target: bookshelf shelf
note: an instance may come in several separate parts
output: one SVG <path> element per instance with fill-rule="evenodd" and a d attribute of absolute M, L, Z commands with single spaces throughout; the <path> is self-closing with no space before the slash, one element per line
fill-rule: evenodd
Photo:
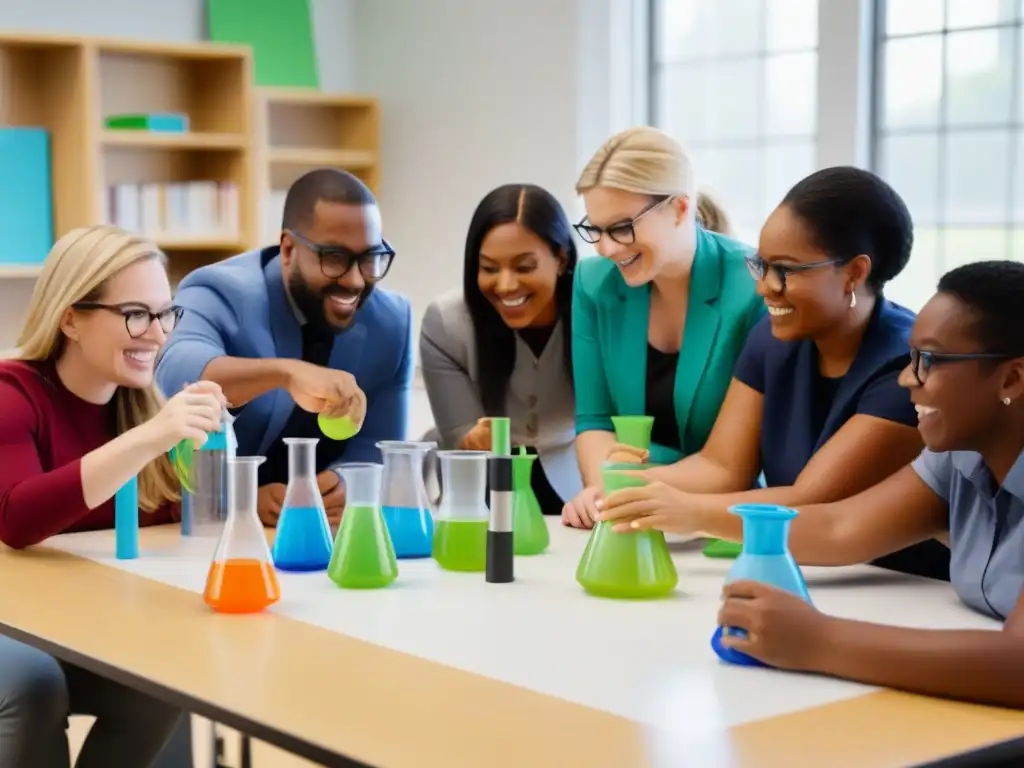
<path fill-rule="evenodd" d="M 248 145 L 247 137 L 242 134 L 203 132 L 164 133 L 139 130 L 104 130 L 101 135 L 102 143 L 107 146 L 150 148 L 155 150 L 164 149 L 219 150 L 231 149 L 244 150 Z"/>

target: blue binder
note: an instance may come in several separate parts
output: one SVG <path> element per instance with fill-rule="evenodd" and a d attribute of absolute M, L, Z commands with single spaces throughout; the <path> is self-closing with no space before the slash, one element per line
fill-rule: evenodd
<path fill-rule="evenodd" d="M 0 265 L 37 265 L 43 262 L 54 242 L 51 175 L 50 136 L 46 129 L 33 127 L 0 127 L 0 234 Z"/>

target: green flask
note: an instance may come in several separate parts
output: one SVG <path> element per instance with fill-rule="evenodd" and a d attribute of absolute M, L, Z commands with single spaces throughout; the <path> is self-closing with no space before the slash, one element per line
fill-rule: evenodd
<path fill-rule="evenodd" d="M 544 552 L 549 545 L 549 530 L 531 483 L 533 463 L 538 457 L 527 454 L 524 446 L 520 446 L 518 455 L 513 456 L 513 514 L 514 554 L 519 555 L 535 555 Z"/>

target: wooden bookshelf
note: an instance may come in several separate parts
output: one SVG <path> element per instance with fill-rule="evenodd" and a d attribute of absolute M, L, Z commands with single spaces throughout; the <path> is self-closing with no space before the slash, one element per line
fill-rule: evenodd
<path fill-rule="evenodd" d="M 261 170 L 263 195 L 260 205 L 261 218 L 260 231 L 264 240 L 276 237 L 279 230 L 285 192 L 292 183 L 305 172 L 319 167 L 333 167 L 349 171 L 363 180 L 375 194 L 379 193 L 380 167 L 380 133 L 379 106 L 376 99 L 359 95 L 329 93 L 306 89 L 257 88 L 257 99 L 259 147 L 258 164 Z"/>

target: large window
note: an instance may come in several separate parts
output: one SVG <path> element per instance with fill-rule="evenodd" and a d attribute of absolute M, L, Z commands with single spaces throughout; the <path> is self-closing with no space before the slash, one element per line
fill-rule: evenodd
<path fill-rule="evenodd" d="M 880 0 L 877 9 L 878 23 L 875 167 L 905 198 L 915 220 L 915 247 L 910 267 L 893 285 L 901 300 L 917 309 L 930 296 L 941 273 L 961 264 L 984 259 L 1024 258 L 1024 93 L 1021 88 L 1024 71 L 1024 51 L 1021 44 L 1023 0 Z"/>
<path fill-rule="evenodd" d="M 791 185 L 815 169 L 817 97 L 818 0 L 651 0 L 652 42 L 652 112 L 654 123 L 684 143 L 696 167 L 699 187 L 712 193 L 725 207 L 741 238 L 754 244 L 763 221 Z"/>

